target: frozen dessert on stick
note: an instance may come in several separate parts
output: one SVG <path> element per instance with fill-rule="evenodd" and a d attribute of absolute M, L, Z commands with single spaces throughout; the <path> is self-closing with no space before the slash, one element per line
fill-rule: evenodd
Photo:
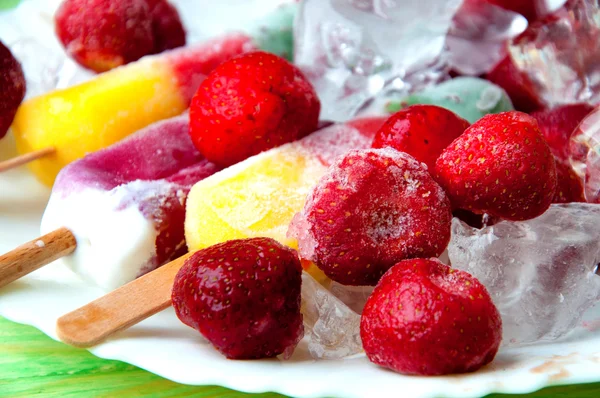
<path fill-rule="evenodd" d="M 154 122 L 179 115 L 187 109 L 193 96 L 201 81 L 218 65 L 232 57 L 254 48 L 249 36 L 241 34 L 232 34 L 194 46 L 174 50 L 148 57 L 99 75 L 90 81 L 62 90 L 57 90 L 28 100 L 21 104 L 12 126 L 16 139 L 18 151 L 25 155 L 37 152 L 38 158 L 28 165 L 39 180 L 48 186 L 52 185 L 59 171 L 68 164 L 90 153 L 106 147 Z M 13 165 L 24 163 L 12 160 Z M 7 167 L 0 162 L 0 170 Z"/>
<path fill-rule="evenodd" d="M 368 118 L 329 126 L 302 139 L 259 154 L 206 178 L 203 184 L 196 183 L 188 199 L 186 214 L 186 237 L 189 250 L 193 251 L 218 243 L 234 239 L 254 237 L 270 237 L 288 246 L 296 247 L 295 241 L 286 237 L 287 228 L 294 214 L 302 209 L 307 194 L 325 172 L 334 159 L 352 149 L 368 148 L 375 133 L 386 118 Z M 146 318 L 170 305 L 173 278 L 183 263 L 178 259 L 59 319 L 57 325 L 58 336 L 64 341 L 72 345 L 85 347 L 97 344 L 105 338 Z"/>
<path fill-rule="evenodd" d="M 33 252 L 18 249 L 0 258 L 0 269 L 6 270 L 0 280 L 0 286 L 24 275 L 20 268 L 30 272 L 60 257 L 62 262 L 88 282 L 108 290 L 112 290 L 187 252 L 183 227 L 187 194 L 193 184 L 217 171 L 218 167 L 208 161 L 197 152 L 188 135 L 189 123 L 186 115 L 156 123 L 108 148 L 91 154 L 65 167 L 58 177 L 42 220 L 42 233 L 49 234 L 28 244 Z M 58 253 L 52 241 L 45 241 L 48 235 L 63 242 Z"/>

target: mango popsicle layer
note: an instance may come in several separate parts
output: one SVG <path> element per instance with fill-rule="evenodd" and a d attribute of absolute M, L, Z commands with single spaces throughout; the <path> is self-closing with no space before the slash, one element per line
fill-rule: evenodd
<path fill-rule="evenodd" d="M 242 34 L 233 34 L 198 45 L 169 51 L 155 56 L 145 57 L 138 61 L 99 75 L 90 81 L 63 90 L 59 90 L 25 101 L 19 109 L 12 126 L 16 139 L 18 152 L 26 153 L 50 147 L 55 147 L 55 153 L 33 162 L 29 166 L 38 179 L 46 185 L 51 186 L 60 170 L 68 164 L 90 153 L 106 147 L 154 122 L 181 114 L 187 108 L 196 89 L 208 73 L 222 62 L 244 52 L 254 49 L 250 37 Z"/>
<path fill-rule="evenodd" d="M 295 248 L 296 240 L 286 237 L 288 226 L 296 212 L 301 210 L 308 192 L 318 181 L 335 158 L 350 150 L 370 147 L 374 135 L 386 118 L 367 118 L 333 125 L 318 131 L 302 139 L 262 153 L 245 160 L 195 184 L 189 194 L 186 208 L 185 231 L 186 241 L 190 251 L 204 248 L 228 240 L 262 236 L 269 237 Z"/>

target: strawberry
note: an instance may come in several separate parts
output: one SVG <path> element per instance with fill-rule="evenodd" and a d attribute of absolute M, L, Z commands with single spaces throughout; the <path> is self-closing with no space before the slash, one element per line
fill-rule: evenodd
<path fill-rule="evenodd" d="M 154 41 L 154 48 L 153 53 L 159 53 L 169 49 L 184 46 L 186 43 L 186 33 L 182 23 L 177 9 L 166 0 L 145 0 L 149 7 L 152 24 L 152 29 Z"/>
<path fill-rule="evenodd" d="M 295 216 L 289 234 L 297 238 L 302 256 L 314 262 L 329 278 L 346 285 L 374 285 L 388 268 L 400 260 L 423 256 L 439 256 L 449 243 L 451 217 L 450 204 L 444 192 L 428 173 L 425 166 L 409 155 L 390 148 L 383 149 L 355 150 L 349 152 L 334 163 L 309 195 L 302 211 Z"/>
<path fill-rule="evenodd" d="M 581 121 L 595 108 L 590 105 L 583 103 L 559 106 L 555 108 L 537 111 L 530 115 L 537 120 L 541 132 L 555 157 L 557 172 L 557 187 L 553 203 L 585 202 L 583 183 L 570 165 L 570 153 L 569 149 L 571 136 Z"/>
<path fill-rule="evenodd" d="M 81 65 L 97 72 L 102 72 L 138 59 L 145 55 L 152 53 L 155 45 L 152 28 L 152 20 L 148 5 L 145 0 L 64 0 L 55 15 L 55 28 L 59 39 L 69 54 Z"/>
<path fill-rule="evenodd" d="M 538 95 L 534 85 L 525 73 L 521 72 L 516 65 L 509 54 L 486 75 L 486 79 L 503 88 L 509 96 L 516 109 L 525 112 L 530 112 L 543 107 L 544 103 L 543 99 Z"/>
<path fill-rule="evenodd" d="M 563 203 L 582 202 L 586 202 L 583 183 L 581 179 L 576 173 L 570 163 L 562 161 L 556 158 L 557 181 L 557 185 L 554 197 L 551 203 Z"/>
<path fill-rule="evenodd" d="M 24 75 L 20 63 L 14 57 L 9 49 L 0 41 L 0 89 L 2 93 L 0 96 L 0 139 L 5 136 L 13 120 L 19 106 L 25 96 L 26 86 Z"/>
<path fill-rule="evenodd" d="M 537 120 L 540 130 L 554 155 L 560 160 L 564 162 L 569 162 L 569 145 L 571 136 L 581 121 L 595 108 L 590 105 L 583 103 L 560 106 L 552 109 L 540 110 L 530 114 Z"/>
<path fill-rule="evenodd" d="M 456 138 L 462 134 L 469 126 L 469 122 L 461 118 L 449 110 L 435 105 L 414 105 L 397 112 L 390 117 L 377 133 L 372 144 L 372 148 L 382 148 L 388 146 L 411 155 L 428 166 L 430 170 L 434 169 L 436 160 L 444 149 Z"/>
<path fill-rule="evenodd" d="M 301 296 L 301 264 L 296 252 L 269 238 L 253 238 L 225 242 L 198 251 L 188 258 L 176 276 L 172 292 L 172 302 L 177 315 L 183 323 L 199 331 L 218 350 L 229 359 L 253 359 L 273 357 L 285 352 L 290 354 L 303 335 L 303 319 L 300 312 Z"/>
<path fill-rule="evenodd" d="M 453 216 L 459 219 L 467 224 L 472 227 L 480 229 L 495 224 L 497 220 L 494 218 L 486 214 L 477 214 L 467 210 L 461 209 L 456 209 L 452 211 Z"/>
<path fill-rule="evenodd" d="M 536 19 L 538 15 L 536 4 L 537 0 L 482 0 L 488 2 L 488 3 L 496 5 L 507 10 L 515 12 L 520 14 L 527 18 L 530 22 Z M 472 1 L 481 1 L 479 0 L 469 0 Z"/>
<path fill-rule="evenodd" d="M 499 347 L 502 336 L 502 322 L 498 311 L 484 286 L 475 278 L 468 273 L 450 268 L 436 259 L 416 259 L 399 262 L 384 275 L 367 301 L 361 317 L 360 333 L 364 349 L 370 361 L 400 373 L 411 375 L 441 375 L 475 371 L 493 360 Z"/>
<path fill-rule="evenodd" d="M 306 136 L 317 128 L 320 108 L 320 103 L 313 88 L 297 67 L 280 57 L 266 52 L 255 52 L 245 54 L 224 63 L 215 69 L 202 83 L 192 101 L 190 112 L 191 125 L 190 132 L 193 142 L 202 154 L 211 161 L 222 166 L 228 166 L 260 152 Z"/>
<path fill-rule="evenodd" d="M 556 170 L 554 158 L 537 125 L 535 119 L 521 112 L 506 112 L 485 116 L 472 125 L 449 146 L 445 149 L 437 161 L 435 171 L 437 180 L 446 191 L 454 207 L 465 209 L 478 213 L 487 213 L 493 216 L 510 220 L 524 220 L 540 216 L 550 205 L 556 189 Z"/>

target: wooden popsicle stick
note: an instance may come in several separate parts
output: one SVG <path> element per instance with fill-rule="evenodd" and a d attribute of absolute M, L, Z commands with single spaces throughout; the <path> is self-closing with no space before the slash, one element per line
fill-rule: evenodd
<path fill-rule="evenodd" d="M 0 173 L 17 167 L 38 159 L 48 156 L 55 153 L 56 149 L 53 147 L 48 147 L 43 149 L 24 154 L 5 161 L 0 162 Z"/>
<path fill-rule="evenodd" d="M 5 254 L 0 256 L 0 288 L 44 266 L 60 258 L 70 254 L 74 251 L 77 245 L 76 239 L 71 232 L 66 228 L 61 228 L 24 244 Z"/>
<path fill-rule="evenodd" d="M 57 321 L 56 331 L 59 338 L 64 342 L 73 346 L 85 348 L 98 344 L 113 334 L 128 328 L 157 313 L 171 306 L 171 292 L 176 274 L 190 255 L 189 253 L 101 297 L 90 303 L 61 317 Z"/>

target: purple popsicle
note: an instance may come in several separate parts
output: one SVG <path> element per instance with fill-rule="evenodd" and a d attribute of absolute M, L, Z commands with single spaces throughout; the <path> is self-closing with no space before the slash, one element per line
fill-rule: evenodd
<path fill-rule="evenodd" d="M 181 116 L 154 124 L 107 148 L 91 154 L 65 167 L 58 176 L 42 221 L 41 233 L 47 233 L 62 227 L 68 228 L 77 239 L 77 248 L 74 253 L 60 260 L 86 281 L 106 289 L 113 289 L 132 280 L 181 255 L 187 251 L 184 235 L 185 201 L 192 185 L 218 171 L 218 167 L 204 159 L 192 144 L 188 134 L 189 124 L 187 116 Z"/>

